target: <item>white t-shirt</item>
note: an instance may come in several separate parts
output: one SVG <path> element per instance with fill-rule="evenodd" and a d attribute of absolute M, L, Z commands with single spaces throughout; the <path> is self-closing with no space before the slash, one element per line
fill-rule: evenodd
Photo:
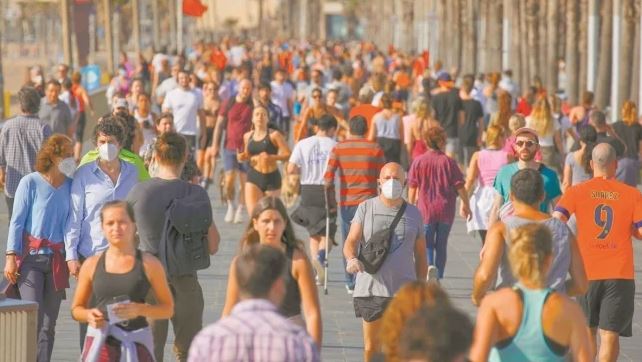
<path fill-rule="evenodd" d="M 290 116 L 288 105 L 288 100 L 294 98 L 294 89 L 290 83 L 286 82 L 280 84 L 275 81 L 271 81 L 272 98 L 272 102 L 279 106 L 281 108 L 283 116 L 286 117 Z"/>
<path fill-rule="evenodd" d="M 538 135 L 540 147 L 550 147 L 554 146 L 554 138 L 555 132 L 559 131 L 561 127 L 559 122 L 554 116 L 553 121 L 553 130 L 547 135 Z M 526 119 L 526 127 L 533 128 L 532 119 L 529 115 Z"/>
<path fill-rule="evenodd" d="M 321 137 L 315 135 L 299 141 L 295 146 L 290 157 L 289 162 L 297 165 L 300 169 L 300 183 L 303 185 L 324 185 L 324 180 L 323 176 L 326 170 L 330 153 L 336 144 L 336 141 L 329 137 Z"/>
<path fill-rule="evenodd" d="M 163 110 L 170 110 L 174 116 L 174 126 L 177 133 L 185 135 L 197 135 L 198 114 L 198 110 L 203 108 L 203 99 L 201 94 L 193 89 L 185 90 L 181 88 L 177 88 L 167 93 L 162 106 Z"/>

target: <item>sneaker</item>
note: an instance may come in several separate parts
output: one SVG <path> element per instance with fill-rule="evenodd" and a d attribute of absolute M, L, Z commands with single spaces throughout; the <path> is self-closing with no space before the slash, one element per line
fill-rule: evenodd
<path fill-rule="evenodd" d="M 243 222 L 243 207 L 241 206 L 239 206 L 236 211 L 233 221 L 236 224 L 238 224 Z"/>
<path fill-rule="evenodd" d="M 427 279 L 428 282 L 434 282 L 439 283 L 438 274 L 438 269 L 436 266 L 432 265 L 431 264 L 428 268 Z"/>
<path fill-rule="evenodd" d="M 325 272 L 323 264 L 320 263 L 318 259 L 314 259 L 312 263 L 314 269 L 316 273 L 316 281 L 318 286 L 324 285 L 325 277 Z"/>
<path fill-rule="evenodd" d="M 354 289 L 352 289 L 347 285 L 345 285 L 346 291 L 347 289 L 347 294 L 349 295 L 353 295 Z"/>
<path fill-rule="evenodd" d="M 230 223 L 233 221 L 234 217 L 234 207 L 231 202 L 228 202 L 226 215 L 225 216 L 224 220 L 226 223 Z"/>

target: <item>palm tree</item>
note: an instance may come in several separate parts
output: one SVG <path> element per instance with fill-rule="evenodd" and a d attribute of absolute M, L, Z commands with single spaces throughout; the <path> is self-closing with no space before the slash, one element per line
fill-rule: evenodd
<path fill-rule="evenodd" d="M 595 102 L 597 107 L 603 108 L 609 103 L 611 80 L 611 66 L 612 32 L 612 14 L 613 10 L 612 1 L 603 1 L 601 11 L 600 37 L 599 46 L 600 51 L 598 63 L 598 70 L 595 94 Z"/>
<path fill-rule="evenodd" d="M 578 7 L 576 1 L 567 1 L 566 18 L 567 27 L 566 40 L 566 69 L 567 83 L 565 88 L 568 99 L 571 104 L 575 104 L 577 101 L 578 77 L 578 63 L 577 48 L 578 28 L 577 24 L 578 18 Z"/>
<path fill-rule="evenodd" d="M 555 0 L 548 0 L 547 9 L 547 19 L 546 23 L 548 24 L 546 35 L 546 47 L 547 45 L 546 54 L 546 76 L 546 86 L 550 93 L 558 89 L 558 71 L 557 62 L 558 58 L 557 47 L 558 38 L 557 27 L 553 25 L 558 23 L 558 2 Z"/>

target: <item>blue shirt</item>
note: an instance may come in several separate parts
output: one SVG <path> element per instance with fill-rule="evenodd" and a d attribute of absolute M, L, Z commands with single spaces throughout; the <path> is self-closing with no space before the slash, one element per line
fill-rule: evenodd
<path fill-rule="evenodd" d="M 54 243 L 62 243 L 64 236 L 64 226 L 68 217 L 70 205 L 71 179 L 66 179 L 61 186 L 55 188 L 36 171 L 27 175 L 20 180 L 15 195 L 12 218 L 10 222 L 7 243 L 7 251 L 14 251 L 21 255 L 25 232 L 36 238 L 49 240 Z"/>
<path fill-rule="evenodd" d="M 553 200 L 562 195 L 558 177 L 556 172 L 542 164 L 540 164 L 538 171 L 542 177 L 544 185 L 545 196 L 544 200 L 540 205 L 540 211 L 548 213 L 549 211 L 549 206 Z M 497 174 L 494 181 L 494 189 L 503 197 L 504 203 L 508 202 L 511 186 L 510 186 L 512 176 L 519 171 L 518 162 L 513 162 L 502 167 Z"/>
<path fill-rule="evenodd" d="M 138 172 L 132 164 L 120 160 L 120 173 L 115 185 L 107 174 L 98 167 L 98 160 L 77 168 L 71 188 L 71 208 L 66 225 L 65 239 L 66 249 L 66 260 L 78 260 L 79 254 L 85 257 L 91 256 L 107 248 L 107 242 L 102 233 L 100 218 L 100 210 L 107 201 L 118 200 L 124 200 L 131 189 L 138 181 Z"/>

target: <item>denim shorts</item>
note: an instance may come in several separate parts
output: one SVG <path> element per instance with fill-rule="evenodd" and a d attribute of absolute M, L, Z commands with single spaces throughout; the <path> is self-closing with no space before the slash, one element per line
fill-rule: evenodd
<path fill-rule="evenodd" d="M 222 154 L 224 171 L 231 171 L 236 170 L 247 173 L 247 166 L 245 163 L 237 161 L 237 152 L 232 150 L 228 150 L 224 148 Z"/>

